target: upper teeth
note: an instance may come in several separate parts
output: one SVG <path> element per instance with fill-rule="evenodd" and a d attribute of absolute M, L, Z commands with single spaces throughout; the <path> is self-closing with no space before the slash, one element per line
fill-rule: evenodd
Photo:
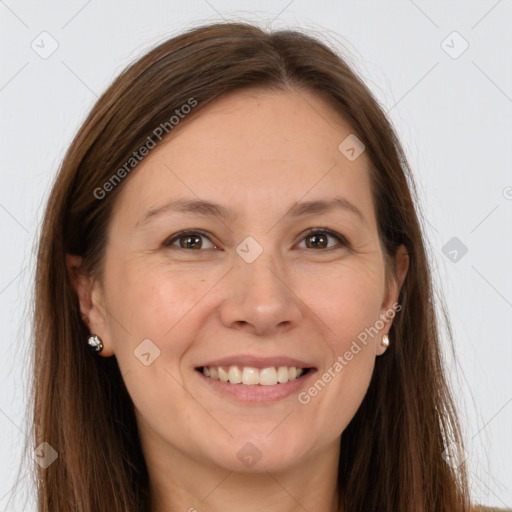
<path fill-rule="evenodd" d="M 258 384 L 263 385 L 275 385 L 278 383 L 285 383 L 301 376 L 304 372 L 303 368 L 281 366 L 276 369 L 276 367 L 271 367 L 260 369 L 252 367 L 245 367 L 241 368 L 237 366 L 221 367 L 203 367 L 203 374 L 208 377 L 225 382 L 236 384 L 243 383 L 241 384 L 252 385 Z"/>

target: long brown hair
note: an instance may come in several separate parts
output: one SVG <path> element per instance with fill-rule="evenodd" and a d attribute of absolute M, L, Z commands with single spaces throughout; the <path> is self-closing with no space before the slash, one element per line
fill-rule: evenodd
<path fill-rule="evenodd" d="M 149 509 L 148 475 L 138 436 L 132 403 L 115 358 L 97 358 L 86 347 L 88 333 L 66 266 L 65 253 L 83 256 L 84 270 L 101 278 L 107 228 L 115 200 L 129 173 L 101 199 L 93 192 L 107 182 L 154 133 L 154 129 L 194 97 L 196 113 L 223 94 L 247 87 L 306 90 L 319 94 L 344 118 L 364 145 L 371 162 L 371 185 L 380 238 L 391 276 L 395 273 L 393 258 L 398 245 L 404 244 L 410 256 L 409 270 L 398 299 L 402 307 L 390 329 L 391 346 L 384 357 L 378 358 L 368 392 L 342 437 L 339 465 L 339 490 L 343 511 L 361 512 L 466 512 L 469 508 L 466 467 L 446 463 L 446 448 L 453 443 L 463 449 L 458 420 L 441 361 L 440 325 L 436 316 L 432 278 L 420 221 L 420 207 L 411 172 L 395 132 L 375 98 L 346 62 L 323 42 L 299 31 L 266 32 L 246 23 L 219 23 L 195 28 L 154 48 L 122 73 L 96 103 L 67 152 L 50 195 L 41 231 L 35 282 L 33 414 L 33 439 L 36 447 L 45 441 L 60 454 L 56 461 L 45 469 L 37 465 L 38 511 L 43 512 L 138 512 Z"/>

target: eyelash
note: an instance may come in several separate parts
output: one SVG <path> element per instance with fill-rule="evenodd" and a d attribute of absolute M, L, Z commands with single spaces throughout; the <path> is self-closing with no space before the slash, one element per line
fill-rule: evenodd
<path fill-rule="evenodd" d="M 301 239 L 301 243 L 305 239 L 314 235 L 321 234 L 325 234 L 337 240 L 340 244 L 342 246 L 350 248 L 350 244 L 344 236 L 332 230 L 324 228 L 313 228 L 305 233 Z M 164 241 L 164 246 L 168 247 L 172 247 L 174 242 L 182 237 L 186 236 L 199 235 L 209 239 L 209 236 L 201 230 L 189 230 L 180 232 L 174 235 L 165 242 Z M 191 252 L 192 251 L 200 252 L 205 249 L 193 250 L 195 249 L 188 249 L 175 246 L 175 248 Z M 329 247 L 322 250 L 326 251 L 335 249 L 338 247 Z M 215 244 L 211 240 L 210 241 L 214 246 Z"/>

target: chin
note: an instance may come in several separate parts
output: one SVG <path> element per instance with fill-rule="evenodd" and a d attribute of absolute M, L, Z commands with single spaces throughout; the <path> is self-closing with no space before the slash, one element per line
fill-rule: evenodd
<path fill-rule="evenodd" d="M 253 430 L 251 435 L 244 436 L 239 434 L 232 439 L 226 440 L 215 452 L 210 455 L 213 463 L 223 467 L 227 470 L 242 473 L 252 473 L 275 472 L 287 470 L 298 464 L 306 453 L 306 439 L 301 440 L 293 437 L 290 433 L 284 431 L 279 434 L 271 431 L 275 428 L 275 423 L 272 427 L 259 435 L 255 434 Z"/>

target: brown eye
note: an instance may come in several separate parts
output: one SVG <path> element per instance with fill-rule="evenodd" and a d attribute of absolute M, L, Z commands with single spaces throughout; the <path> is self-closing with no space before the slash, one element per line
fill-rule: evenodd
<path fill-rule="evenodd" d="M 177 234 L 167 241 L 164 245 L 167 246 L 174 246 L 179 249 L 192 250 L 208 249 L 215 248 L 215 245 L 210 241 L 207 236 L 198 232 L 183 232 Z M 212 247 L 203 247 L 203 239 L 207 239 Z"/>
<path fill-rule="evenodd" d="M 329 245 L 329 238 L 332 238 L 338 241 L 338 245 L 344 246 L 348 245 L 344 237 L 338 233 L 327 230 L 316 230 L 309 233 L 302 239 L 305 240 L 306 248 L 311 249 L 329 249 L 337 246 Z"/>

